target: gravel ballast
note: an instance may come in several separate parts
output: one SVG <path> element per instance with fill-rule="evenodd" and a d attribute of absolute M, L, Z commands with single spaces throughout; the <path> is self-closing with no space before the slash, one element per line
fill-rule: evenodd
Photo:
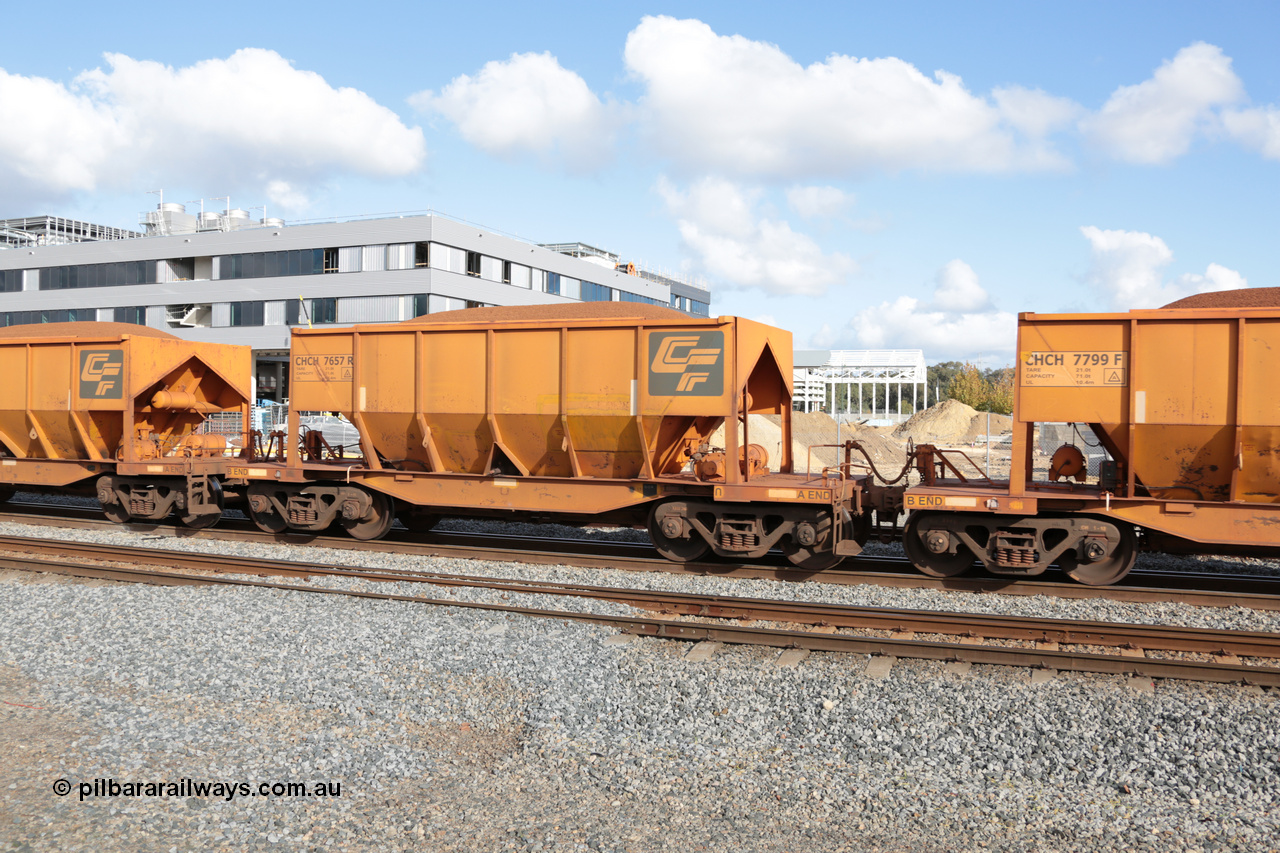
<path fill-rule="evenodd" d="M 814 653 L 793 669 L 776 666 L 777 650 L 728 646 L 704 664 L 681 659 L 692 644 L 650 639 L 619 643 L 607 628 L 458 609 L 255 589 L 173 588 L 46 579 L 6 572 L 0 582 L 0 850 L 388 849 L 393 850 L 907 850 L 1032 849 L 1267 850 L 1280 848 L 1280 706 L 1273 691 L 1162 680 L 1150 694 L 1131 689 L 1123 678 L 1065 674 L 1034 686 L 1026 669 L 976 666 L 964 677 L 932 662 L 899 661 L 884 680 L 868 676 L 866 656 Z M 0 532 L 325 562 L 807 600 L 1278 630 L 1276 614 L 1243 610 L 771 583 L 477 562 L 2 525 Z M 177 796 L 79 798 L 79 784 L 98 778 L 127 782 L 341 783 L 341 797 Z M 515 595 L 508 604 L 611 612 L 617 605 Z M 481 600 L 481 592 L 379 583 L 379 591 Z M 51 790 L 58 778 L 72 783 L 65 798 Z"/>

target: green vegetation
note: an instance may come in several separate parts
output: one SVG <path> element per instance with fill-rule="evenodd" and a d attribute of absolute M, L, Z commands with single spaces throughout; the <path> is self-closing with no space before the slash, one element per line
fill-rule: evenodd
<path fill-rule="evenodd" d="M 980 411 L 989 411 L 1000 414 L 1011 414 L 1013 406 L 1013 395 L 1014 369 L 1010 367 L 988 369 L 984 370 L 971 363 L 952 362 L 939 363 L 928 368 L 929 388 L 941 390 L 947 397 L 966 404 Z"/>

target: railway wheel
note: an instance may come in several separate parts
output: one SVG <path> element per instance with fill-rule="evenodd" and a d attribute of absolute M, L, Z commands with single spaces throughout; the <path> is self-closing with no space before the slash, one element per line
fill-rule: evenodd
<path fill-rule="evenodd" d="M 220 520 L 224 506 L 224 495 L 219 482 L 211 477 L 209 481 L 209 489 L 218 508 L 218 512 L 214 513 L 195 514 L 185 513 L 181 516 L 182 523 L 187 527 L 194 529 L 206 529 L 212 527 Z"/>
<path fill-rule="evenodd" d="M 284 532 L 288 526 L 287 520 L 277 511 L 275 504 L 271 501 L 269 491 L 251 485 L 248 491 L 248 509 L 251 520 L 262 531 L 274 534 Z"/>
<path fill-rule="evenodd" d="M 659 510 L 663 507 L 659 504 L 650 514 L 649 529 L 650 535 L 656 549 L 663 557 L 671 561 L 680 563 L 696 561 L 706 556 L 712 546 L 696 531 L 688 530 L 688 522 L 676 515 L 665 515 L 660 517 Z M 683 530 L 687 535 L 681 535 Z"/>
<path fill-rule="evenodd" d="M 843 557 L 835 554 L 830 514 L 822 513 L 815 519 L 798 523 L 793 533 L 783 546 L 783 553 L 793 565 L 802 570 L 816 572 L 832 568 L 842 561 Z M 846 514 L 845 524 L 851 535 L 851 526 Z"/>
<path fill-rule="evenodd" d="M 394 502 L 390 497 L 380 492 L 370 491 L 370 508 L 363 518 L 355 520 L 342 519 L 342 524 L 350 536 L 359 540 L 375 540 L 385 536 L 390 529 L 395 517 Z"/>
<path fill-rule="evenodd" d="M 127 523 L 131 517 L 128 506 L 119 500 L 114 489 L 114 483 L 110 477 L 102 477 L 97 482 L 96 487 L 101 509 L 108 520 L 117 524 Z"/>
<path fill-rule="evenodd" d="M 960 575 L 971 567 L 975 558 L 971 551 L 965 546 L 957 543 L 953 554 L 949 552 L 951 534 L 943 530 L 929 530 L 927 526 L 929 515 L 917 512 L 912 514 L 903 531 L 903 547 L 908 558 L 918 570 L 929 576 L 942 578 Z"/>
<path fill-rule="evenodd" d="M 1118 522 L 1119 541 L 1112 550 L 1089 562 L 1082 562 L 1075 553 L 1063 554 L 1058 561 L 1060 568 L 1072 579 L 1085 585 L 1098 586 L 1114 584 L 1126 576 L 1136 562 L 1137 550 L 1137 540 L 1133 526 Z"/>
<path fill-rule="evenodd" d="M 784 553 L 788 560 L 798 569 L 815 572 L 824 571 L 838 565 L 844 558 L 829 550 L 825 551 L 820 551 L 813 548 L 799 545 L 792 542 L 784 547 Z"/>
<path fill-rule="evenodd" d="M 123 524 L 130 521 L 131 516 L 127 508 L 119 503 L 114 503 L 110 504 L 103 504 L 101 508 L 108 520 L 117 524 Z"/>
<path fill-rule="evenodd" d="M 441 516 L 431 512 L 421 507 L 402 503 L 395 516 L 405 528 L 414 533 L 426 533 L 433 529 L 440 520 Z"/>

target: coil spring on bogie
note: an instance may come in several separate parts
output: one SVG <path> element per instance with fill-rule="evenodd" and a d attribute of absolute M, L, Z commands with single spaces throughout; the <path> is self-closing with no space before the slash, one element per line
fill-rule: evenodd
<path fill-rule="evenodd" d="M 143 516 L 153 514 L 156 509 L 156 505 L 154 501 L 138 499 L 131 499 L 129 507 L 130 514 L 136 516 Z"/>
<path fill-rule="evenodd" d="M 1037 563 L 1039 559 L 1038 552 L 1033 549 L 1003 547 L 996 549 L 995 556 L 997 564 L 1010 566 L 1033 565 Z"/>
<path fill-rule="evenodd" d="M 314 510 L 290 509 L 288 514 L 290 522 L 297 524 L 304 524 L 313 523 L 318 520 L 318 512 Z"/>
<path fill-rule="evenodd" d="M 758 537 L 753 533 L 738 533 L 725 531 L 721 534 L 721 547 L 727 550 L 749 550 L 757 547 L 758 541 Z"/>

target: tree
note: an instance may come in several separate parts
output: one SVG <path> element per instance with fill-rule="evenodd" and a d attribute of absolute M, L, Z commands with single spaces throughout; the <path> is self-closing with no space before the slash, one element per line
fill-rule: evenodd
<path fill-rule="evenodd" d="M 1011 414 L 1013 406 L 1013 385 L 1015 371 L 1010 367 L 983 371 L 971 363 L 965 363 L 953 376 L 946 389 L 947 396 L 978 410 L 1001 414 Z"/>
<path fill-rule="evenodd" d="M 1007 415 L 1013 412 L 1015 370 L 1011 366 L 990 371 L 987 378 L 989 390 L 987 401 L 992 412 Z"/>
<path fill-rule="evenodd" d="M 982 409 L 989 396 L 989 383 L 980 370 L 974 365 L 966 362 L 955 374 L 947 385 L 946 392 L 948 397 L 970 406 L 975 409 Z"/>

